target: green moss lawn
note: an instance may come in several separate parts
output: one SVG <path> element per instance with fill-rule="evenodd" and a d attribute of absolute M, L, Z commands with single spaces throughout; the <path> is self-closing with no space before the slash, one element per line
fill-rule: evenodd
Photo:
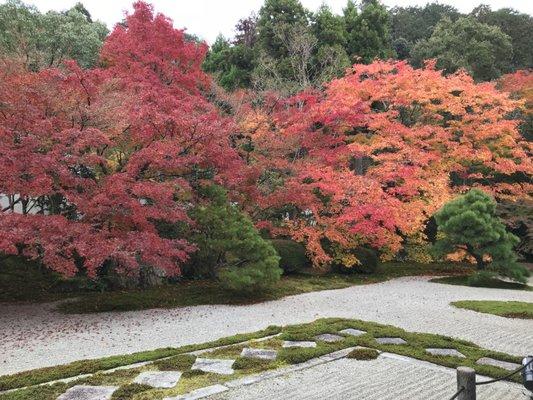
<path fill-rule="evenodd" d="M 488 279 L 484 280 L 478 284 L 471 285 L 469 282 L 469 275 L 457 275 L 455 276 L 451 276 L 435 278 L 431 280 L 432 282 L 446 284 L 464 286 L 472 286 L 499 289 L 520 290 L 533 291 L 533 287 L 523 284 L 515 282 L 511 282 L 502 280 L 495 278 Z"/>
<path fill-rule="evenodd" d="M 42 302 L 62 300 L 69 300 L 58 306 L 59 311 L 66 313 L 89 313 L 115 311 L 128 311 L 159 308 L 172 308 L 198 305 L 221 304 L 247 304 L 278 299 L 292 295 L 324 290 L 340 289 L 352 286 L 376 283 L 403 276 L 438 275 L 456 275 L 471 272 L 471 267 L 460 264 L 448 263 L 438 263 L 424 264 L 391 262 L 382 264 L 374 274 L 319 274 L 310 270 L 303 273 L 286 275 L 271 289 L 263 293 L 254 293 L 254 297 L 240 296 L 225 290 L 216 281 L 202 280 L 186 280 L 153 288 L 111 291 L 98 291 L 97 285 L 86 285 L 85 290 L 67 290 L 75 283 L 63 279 L 31 263 L 21 263 L 20 259 L 8 258 L 0 261 L 0 302 Z"/>
<path fill-rule="evenodd" d="M 533 319 L 533 303 L 513 301 L 459 301 L 451 303 L 451 304 L 456 307 L 500 316 L 510 318 Z"/>

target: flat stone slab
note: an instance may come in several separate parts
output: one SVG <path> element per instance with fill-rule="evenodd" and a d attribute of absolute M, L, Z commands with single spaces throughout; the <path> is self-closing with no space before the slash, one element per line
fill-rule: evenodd
<path fill-rule="evenodd" d="M 316 341 L 317 340 L 324 341 L 330 343 L 332 343 L 344 340 L 344 337 L 338 335 L 326 333 L 324 334 L 323 334 L 315 336 Z"/>
<path fill-rule="evenodd" d="M 351 336 L 360 336 L 367 333 L 366 331 L 363 331 L 351 328 L 349 328 L 347 329 L 341 330 L 339 333 Z"/>
<path fill-rule="evenodd" d="M 508 362 L 498 360 L 486 357 L 483 357 L 476 361 L 477 364 L 484 365 L 488 365 L 502 368 L 510 371 L 514 371 L 522 366 L 519 364 Z"/>
<path fill-rule="evenodd" d="M 376 341 L 380 344 L 403 345 L 408 343 L 403 339 L 401 338 L 386 337 L 382 337 L 380 338 L 376 338 Z"/>
<path fill-rule="evenodd" d="M 241 357 L 249 358 L 253 358 L 267 360 L 275 360 L 277 356 L 277 350 L 267 349 L 244 348 L 241 353 Z"/>
<path fill-rule="evenodd" d="M 113 394 L 118 388 L 114 386 L 94 386 L 78 385 L 70 388 L 64 393 L 57 398 L 57 400 L 110 400 Z"/>
<path fill-rule="evenodd" d="M 207 372 L 226 375 L 230 375 L 234 373 L 234 371 L 232 367 L 235 360 L 227 359 L 217 359 L 197 358 L 194 364 L 191 369 L 194 370 L 199 370 Z"/>
<path fill-rule="evenodd" d="M 209 386 L 195 390 L 187 394 L 174 397 L 167 397 L 163 400 L 195 400 L 204 398 L 213 395 L 227 391 L 229 389 L 223 385 L 218 384 L 216 385 Z"/>
<path fill-rule="evenodd" d="M 450 356 L 462 358 L 466 358 L 463 354 L 454 349 L 433 348 L 429 348 L 425 350 L 427 353 L 438 356 Z"/>
<path fill-rule="evenodd" d="M 173 388 L 178 382 L 183 372 L 175 371 L 146 371 L 148 372 L 143 372 L 135 378 L 134 383 L 142 384 L 150 386 L 156 388 Z"/>
<path fill-rule="evenodd" d="M 317 346 L 316 342 L 310 341 L 284 341 L 282 347 L 287 348 L 292 348 L 296 347 L 301 348 L 313 348 Z"/>

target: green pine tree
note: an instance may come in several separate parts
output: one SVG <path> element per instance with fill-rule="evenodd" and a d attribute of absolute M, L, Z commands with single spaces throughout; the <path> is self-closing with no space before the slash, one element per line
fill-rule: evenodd
<path fill-rule="evenodd" d="M 192 257 L 191 261 L 194 267 L 204 271 L 208 270 L 211 275 L 217 276 L 223 286 L 236 292 L 248 294 L 265 290 L 274 285 L 280 278 L 282 271 L 279 267 L 279 257 L 271 243 L 262 238 L 250 219 L 240 211 L 236 205 L 228 201 L 226 191 L 218 186 L 211 186 L 201 189 L 205 202 L 191 211 L 191 217 L 196 223 L 196 231 L 190 239 L 198 246 L 198 250 Z"/>
<path fill-rule="evenodd" d="M 482 271 L 487 270 L 520 282 L 525 282 L 529 272 L 517 262 L 517 257 L 513 248 L 519 241 L 517 237 L 507 231 L 504 225 L 496 215 L 496 202 L 488 195 L 479 189 L 473 189 L 466 194 L 455 199 L 448 203 L 439 211 L 435 215 L 439 234 L 433 248 L 436 255 L 441 257 L 459 250 L 464 250 L 476 260 L 478 270 Z"/>
<path fill-rule="evenodd" d="M 391 37 L 389 29 L 390 23 L 390 16 L 386 8 L 377 0 L 367 0 L 362 2 L 359 10 L 352 0 L 349 0 L 344 11 L 344 16 L 347 34 L 347 53 L 351 56 L 361 58 L 363 62 L 371 62 L 376 58 L 385 59 L 393 56 Z"/>

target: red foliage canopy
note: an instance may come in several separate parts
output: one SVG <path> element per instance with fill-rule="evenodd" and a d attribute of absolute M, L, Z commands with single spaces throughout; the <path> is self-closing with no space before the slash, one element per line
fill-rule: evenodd
<path fill-rule="evenodd" d="M 0 113 L 0 191 L 7 200 L 0 216 L 0 251 L 40 259 L 53 270 L 72 277 L 81 268 L 94 277 L 102 264 L 108 260 L 118 271 L 135 273 L 141 264 L 155 265 L 170 274 L 179 274 L 179 266 L 195 247 L 184 240 L 163 239 L 157 232 L 160 221 L 190 223 L 185 210 L 195 197 L 195 188 L 207 180 L 231 185 L 238 180 L 240 160 L 230 145 L 229 135 L 233 122 L 220 116 L 216 108 L 204 98 L 201 91 L 211 83 L 200 68 L 207 46 L 188 41 L 182 31 L 174 29 L 171 21 L 161 15 L 154 15 L 151 7 L 139 1 L 124 25 L 118 25 L 108 38 L 101 52 L 103 68 L 82 71 L 74 62 L 67 63 L 63 69 L 31 73 L 5 61 L 0 87 L 2 98 Z"/>

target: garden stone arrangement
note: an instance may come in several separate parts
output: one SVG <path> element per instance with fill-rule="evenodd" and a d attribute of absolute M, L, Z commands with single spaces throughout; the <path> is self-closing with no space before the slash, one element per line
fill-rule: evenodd
<path fill-rule="evenodd" d="M 227 386 L 219 385 L 212 385 L 199 389 L 195 390 L 187 394 L 181 396 L 173 397 L 168 397 L 163 400 L 194 400 L 201 399 L 206 397 L 224 392 L 228 390 Z"/>
<path fill-rule="evenodd" d="M 177 371 L 157 371 L 151 372 L 142 372 L 136 379 L 135 377 L 134 383 L 142 384 L 150 386 L 156 388 L 171 388 L 175 386 L 178 382 L 182 374 L 181 372 Z"/>
<path fill-rule="evenodd" d="M 291 348 L 295 347 L 302 348 L 313 348 L 317 346 L 316 342 L 310 341 L 284 341 L 283 346 L 285 348 Z"/>
<path fill-rule="evenodd" d="M 437 356 L 449 356 L 454 357 L 465 358 L 465 356 L 456 350 L 455 349 L 439 348 L 430 348 L 426 349 L 427 354 L 428 353 Z"/>
<path fill-rule="evenodd" d="M 482 375 L 500 378 L 520 362 L 519 358 L 483 349 L 472 343 L 431 334 L 409 333 L 399 328 L 368 322 L 340 319 L 324 319 L 307 324 L 288 326 L 284 328 L 272 327 L 265 331 L 223 339 L 211 344 L 188 346 L 186 351 L 168 349 L 165 355 L 151 360 L 137 362 L 108 370 L 99 370 L 77 377 L 74 371 L 70 376 L 65 374 L 63 380 L 43 379 L 35 384 L 47 384 L 43 386 L 26 385 L 13 378 L 7 383 L 0 378 L 0 389 L 12 389 L 6 393 L 0 393 L 0 400 L 11 399 L 3 396 L 16 395 L 17 400 L 33 400 L 33 395 L 46 387 L 50 394 L 45 400 L 109 400 L 122 397 L 122 393 L 138 393 L 142 400 L 185 400 L 200 399 L 235 392 L 237 396 L 243 388 L 250 387 L 297 374 L 318 373 L 328 370 L 328 365 L 350 359 L 350 363 L 364 363 L 371 359 L 411 360 L 408 363 L 431 363 L 436 368 L 443 364 L 450 368 L 462 365 L 473 367 Z M 369 358 L 361 358 L 362 354 L 372 353 L 376 356 Z M 62 371 L 68 371 L 68 366 L 64 366 Z"/>
<path fill-rule="evenodd" d="M 325 333 L 327 334 L 323 334 L 315 336 L 315 339 L 329 343 L 333 343 L 341 341 L 344 339 L 342 336 L 331 334 Z"/>
<path fill-rule="evenodd" d="M 339 333 L 352 336 L 359 336 L 363 335 L 368 332 L 350 328 L 347 329 L 341 330 Z"/>
<path fill-rule="evenodd" d="M 497 367 L 511 371 L 514 371 L 521 367 L 521 364 L 514 363 L 498 360 L 493 359 L 488 357 L 484 357 L 477 360 L 477 364 L 482 365 L 489 365 Z"/>
<path fill-rule="evenodd" d="M 277 351 L 273 350 L 266 349 L 262 349 L 244 348 L 241 354 L 241 357 L 250 358 L 254 358 L 266 360 L 275 360 L 277 356 Z"/>
<path fill-rule="evenodd" d="M 384 337 L 380 338 L 376 338 L 376 340 L 379 344 L 388 345 L 402 345 L 407 344 L 407 342 L 401 338 L 391 337 Z"/>
<path fill-rule="evenodd" d="M 227 375 L 232 375 L 235 371 L 231 368 L 236 360 L 211 359 L 197 358 L 193 366 L 192 365 L 192 370 L 199 370 L 204 372 Z"/>
<path fill-rule="evenodd" d="M 113 394 L 119 387 L 92 386 L 81 386 L 75 386 L 71 388 L 65 393 L 58 397 L 58 400 L 110 400 Z"/>

